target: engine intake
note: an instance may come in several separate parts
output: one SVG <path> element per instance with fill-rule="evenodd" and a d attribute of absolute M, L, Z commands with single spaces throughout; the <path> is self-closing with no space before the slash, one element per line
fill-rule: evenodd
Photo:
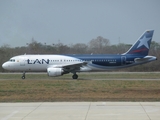
<path fill-rule="evenodd" d="M 62 68 L 48 68 L 47 70 L 48 76 L 54 77 L 63 75 L 63 71 L 64 72 Z"/>

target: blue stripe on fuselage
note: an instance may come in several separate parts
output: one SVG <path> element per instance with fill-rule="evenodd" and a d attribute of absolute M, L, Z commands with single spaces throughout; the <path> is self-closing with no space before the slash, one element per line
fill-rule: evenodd
<path fill-rule="evenodd" d="M 115 55 L 105 54 L 91 55 L 88 54 L 84 55 L 65 55 L 63 56 L 68 56 L 72 57 L 88 62 L 92 62 L 93 65 L 96 65 L 97 68 L 98 66 L 101 67 L 101 66 L 106 67 L 113 67 L 118 66 L 116 67 L 121 66 L 127 66 L 135 63 L 134 59 L 137 58 L 142 58 L 145 56 L 141 56 L 137 55 L 139 56 L 135 55 L 137 56 L 133 55 Z"/>

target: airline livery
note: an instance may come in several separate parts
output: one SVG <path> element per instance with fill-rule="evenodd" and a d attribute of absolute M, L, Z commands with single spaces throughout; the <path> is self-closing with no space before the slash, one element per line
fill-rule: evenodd
<path fill-rule="evenodd" d="M 53 77 L 58 76 L 69 73 L 73 73 L 72 79 L 77 79 L 78 77 L 77 72 L 100 71 L 104 71 L 122 68 L 124 68 L 137 65 L 142 64 L 153 61 L 157 59 L 155 56 L 148 56 L 148 54 L 150 47 L 151 42 L 154 31 L 155 30 L 146 30 L 140 37 L 132 46 L 126 53 L 121 54 L 117 54 L 111 55 L 104 54 L 78 55 L 21 55 L 13 57 L 8 61 L 3 64 L 2 67 L 7 70 L 18 72 L 23 72 L 22 79 L 25 79 L 25 73 L 28 72 L 47 72 L 49 76 Z"/>

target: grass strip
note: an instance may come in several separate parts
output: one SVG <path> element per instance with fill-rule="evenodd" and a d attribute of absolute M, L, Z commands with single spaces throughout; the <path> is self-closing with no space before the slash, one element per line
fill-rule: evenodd
<path fill-rule="evenodd" d="M 54 77 L 54 80 L 43 79 L 36 79 L 18 80 L 14 79 L 10 80 L 0 80 L 0 102 L 43 102 L 64 101 L 160 101 L 160 81 L 156 80 L 150 80 L 146 81 L 142 80 L 128 80 L 130 81 L 124 80 L 80 80 L 82 79 L 76 80 L 72 80 L 66 79 L 68 80 L 62 78 L 57 80 Z"/>

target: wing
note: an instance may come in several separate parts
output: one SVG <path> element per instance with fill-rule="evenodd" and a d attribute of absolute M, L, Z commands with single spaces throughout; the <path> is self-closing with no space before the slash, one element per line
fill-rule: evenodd
<path fill-rule="evenodd" d="M 82 67 L 86 65 L 87 64 L 89 63 L 86 62 L 80 62 L 76 63 L 65 64 L 59 65 L 52 65 L 48 67 L 57 68 L 63 68 L 66 72 L 70 72 L 79 71 L 80 69 L 80 67 Z"/>

